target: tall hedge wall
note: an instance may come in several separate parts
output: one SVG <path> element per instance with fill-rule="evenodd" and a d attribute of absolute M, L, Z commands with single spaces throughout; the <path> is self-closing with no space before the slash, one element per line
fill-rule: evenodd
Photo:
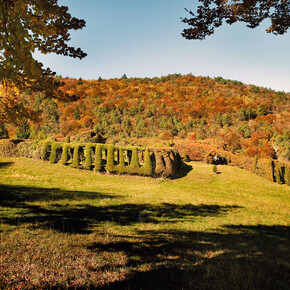
<path fill-rule="evenodd" d="M 172 151 L 166 151 L 150 150 L 146 148 L 134 146 L 121 147 L 110 144 L 80 143 L 65 143 L 50 141 L 42 141 L 41 156 L 42 160 L 48 160 L 52 163 L 56 163 L 60 160 L 63 165 L 71 164 L 71 167 L 97 171 L 105 171 L 115 173 L 121 173 L 134 174 L 146 176 L 164 176 L 166 177 L 172 175 L 179 167 L 180 158 L 176 158 L 178 154 Z M 71 149 L 73 152 L 72 162 L 68 160 Z M 80 152 L 84 152 L 84 162 L 81 161 Z"/>

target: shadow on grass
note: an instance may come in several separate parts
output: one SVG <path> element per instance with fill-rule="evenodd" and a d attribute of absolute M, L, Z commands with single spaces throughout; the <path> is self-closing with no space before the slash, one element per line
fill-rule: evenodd
<path fill-rule="evenodd" d="M 226 226 L 224 231 L 210 233 L 202 232 L 168 231 L 161 232 L 145 231 L 139 232 L 141 241 L 136 242 L 124 241 L 105 244 L 92 244 L 89 248 L 95 251 L 123 252 L 129 257 L 127 266 L 136 269 L 125 281 L 115 282 L 101 289 L 288 289 L 289 284 L 289 227 L 283 226 L 248 226 L 238 225 L 236 226 Z M 138 265 L 147 265 L 142 268 L 138 269 Z"/>
<path fill-rule="evenodd" d="M 238 208 L 238 206 L 198 205 L 178 205 L 165 203 L 156 205 L 146 204 L 123 204 L 103 206 L 93 206 L 88 204 L 76 203 L 72 205 L 67 203 L 63 204 L 51 201 L 56 201 L 67 198 L 77 200 L 83 198 L 99 199 L 102 198 L 116 198 L 109 195 L 104 195 L 96 193 L 62 191 L 58 189 L 46 189 L 0 186 L 0 206 L 18 208 L 21 214 L 16 217 L 6 217 L 0 218 L 0 223 L 19 226 L 23 224 L 45 228 L 51 228 L 60 232 L 79 233 L 91 233 L 93 227 L 103 222 L 110 222 L 114 224 L 125 226 L 140 223 L 152 223 L 156 224 L 165 223 L 173 223 L 183 221 L 193 221 L 197 217 L 216 216 L 224 214 L 231 210 Z M 34 205 L 25 202 L 28 201 L 50 201 L 47 205 Z"/>
<path fill-rule="evenodd" d="M 3 168 L 11 166 L 13 163 L 14 162 L 0 162 L 0 169 Z"/>
<path fill-rule="evenodd" d="M 172 179 L 177 179 L 182 178 L 188 175 L 188 174 L 193 168 L 192 166 L 183 162 L 182 163 L 180 169 L 171 177 L 169 178 Z"/>
<path fill-rule="evenodd" d="M 172 230 L 162 226 L 162 230 L 136 230 L 137 224 L 135 231 L 131 236 L 112 234 L 109 238 L 97 240 L 100 235 L 96 232 L 92 239 L 86 243 L 86 235 L 81 236 L 82 244 L 97 257 L 99 253 L 123 254 L 127 257 L 126 264 L 114 266 L 109 262 L 91 270 L 92 276 L 99 272 L 100 276 L 124 270 L 125 281 L 112 281 L 108 286 L 98 287 L 100 289 L 288 289 L 289 283 L 289 226 L 259 226 L 227 225 L 218 230 L 205 232 L 180 229 Z M 104 222 L 109 222 L 117 225 L 128 226 L 140 223 L 168 224 L 178 222 L 194 221 L 198 218 L 223 216 L 239 208 L 239 206 L 197 205 L 178 205 L 165 203 L 156 205 L 148 204 L 123 204 L 103 206 L 95 206 L 75 202 L 70 204 L 61 204 L 60 199 L 71 199 L 77 201 L 87 194 L 90 199 L 115 198 L 115 196 L 90 192 L 64 191 L 57 189 L 52 189 L 6 186 L 0 186 L 0 199 L 3 210 L 13 208 L 20 211 L 18 217 L 5 216 L 3 211 L 0 219 L 0 223 L 19 226 L 28 225 L 38 228 L 51 228 L 60 232 L 88 234 L 92 232 L 90 228 Z M 50 201 L 46 204 L 32 205 L 25 201 Z M 69 283 L 75 279 L 65 272 L 64 283 Z M 87 282 L 81 286 L 94 288 L 97 283 Z M 55 284 L 44 284 L 48 286 L 55 286 Z"/>
<path fill-rule="evenodd" d="M 2 206 L 25 207 L 25 202 L 42 201 L 49 201 L 49 202 L 68 199 L 69 200 L 99 199 L 110 198 L 118 198 L 121 196 L 102 194 L 97 192 L 77 191 L 69 191 L 63 190 L 56 188 L 45 188 L 31 187 L 2 185 L 0 185 L 0 205 Z"/>

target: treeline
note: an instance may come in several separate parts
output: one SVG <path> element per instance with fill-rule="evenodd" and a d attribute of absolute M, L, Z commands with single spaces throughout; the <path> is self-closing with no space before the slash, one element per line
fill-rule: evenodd
<path fill-rule="evenodd" d="M 170 141 L 174 138 L 197 140 L 215 139 L 223 145 L 224 149 L 249 156 L 280 158 L 286 161 L 290 159 L 289 139 L 290 134 L 289 119 L 289 100 L 290 94 L 252 85 L 246 85 L 238 81 L 226 80 L 222 78 L 196 77 L 191 75 L 182 76 L 177 74 L 159 78 L 134 78 L 128 79 L 125 75 L 119 79 L 99 80 L 64 79 L 63 91 L 72 97 L 70 101 L 64 101 L 47 99 L 42 93 L 32 94 L 28 92 L 19 99 L 25 107 L 38 112 L 40 119 L 36 122 L 30 121 L 25 125 L 29 127 L 31 138 L 43 139 L 50 135 L 63 136 L 76 134 L 81 131 L 90 129 L 113 141 L 131 137 L 136 138 L 156 138 Z M 10 137 L 19 135 L 19 129 L 12 125 L 4 127 Z"/>

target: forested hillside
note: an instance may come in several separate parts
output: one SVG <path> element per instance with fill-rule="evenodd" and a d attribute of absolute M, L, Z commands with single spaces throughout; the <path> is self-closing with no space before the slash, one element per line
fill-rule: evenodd
<path fill-rule="evenodd" d="M 50 135 L 58 137 L 76 134 L 81 131 L 92 129 L 115 142 L 129 138 L 141 138 L 160 139 L 166 142 L 175 139 L 202 140 L 208 140 L 221 146 L 226 150 L 250 156 L 279 158 L 288 162 L 290 158 L 289 140 L 290 136 L 290 121 L 289 103 L 290 93 L 278 92 L 273 90 L 252 85 L 246 85 L 238 81 L 226 80 L 220 77 L 216 78 L 174 75 L 158 78 L 136 78 L 128 79 L 125 75 L 120 79 L 98 80 L 64 79 L 63 91 L 71 97 L 71 101 L 65 101 L 46 99 L 43 94 L 27 92 L 19 98 L 24 106 L 37 112 L 39 116 L 39 121 L 29 121 L 30 133 L 31 138 L 45 138 Z M 11 125 L 6 127 L 11 138 L 17 136 L 17 128 Z"/>

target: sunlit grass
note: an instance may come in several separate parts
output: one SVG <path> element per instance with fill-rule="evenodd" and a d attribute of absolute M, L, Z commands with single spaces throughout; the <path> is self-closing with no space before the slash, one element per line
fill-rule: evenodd
<path fill-rule="evenodd" d="M 0 287 L 27 287 L 31 285 L 38 287 L 98 286 L 107 285 L 118 288 L 173 289 L 201 289 L 229 289 L 252 288 L 257 289 L 286 288 L 289 265 L 289 252 L 287 246 L 289 242 L 289 186 L 276 184 L 241 169 L 227 166 L 218 166 L 218 174 L 214 173 L 210 165 L 192 162 L 187 164 L 179 178 L 169 180 L 123 175 L 109 175 L 74 169 L 57 164 L 50 164 L 43 161 L 21 158 L 0 158 Z"/>

